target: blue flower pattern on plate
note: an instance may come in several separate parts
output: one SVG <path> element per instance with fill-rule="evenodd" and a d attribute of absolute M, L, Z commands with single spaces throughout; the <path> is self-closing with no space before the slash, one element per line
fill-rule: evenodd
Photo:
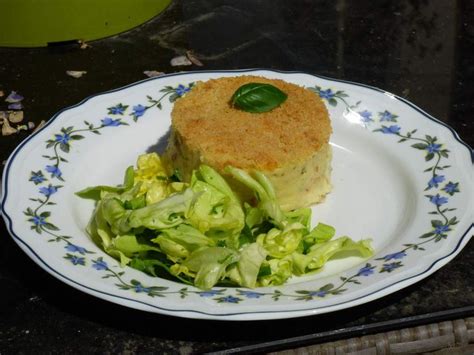
<path fill-rule="evenodd" d="M 175 91 L 176 91 L 176 95 L 177 93 L 180 97 L 181 96 L 185 95 L 188 91 L 189 92 L 191 88 L 189 87 L 185 87 L 184 85 L 180 84 L 179 84 Z"/>
<path fill-rule="evenodd" d="M 313 291 L 309 293 L 310 296 L 321 297 L 321 298 L 327 296 L 328 292 L 323 290 L 318 290 L 320 291 Z"/>
<path fill-rule="evenodd" d="M 109 117 L 107 117 L 101 120 L 101 122 L 102 126 L 111 127 L 116 127 L 121 125 L 121 123 L 120 119 L 113 119 Z"/>
<path fill-rule="evenodd" d="M 108 108 L 108 113 L 114 115 L 123 115 L 125 111 L 128 107 L 128 105 L 124 105 L 120 103 L 115 106 L 111 107 Z"/>
<path fill-rule="evenodd" d="M 47 186 L 49 187 L 41 187 L 39 190 L 39 192 L 47 197 L 51 196 L 52 195 L 57 192 L 57 186 L 52 186 L 51 184 Z"/>
<path fill-rule="evenodd" d="M 384 126 L 382 126 L 382 130 L 381 128 L 382 133 L 387 134 L 398 134 L 400 132 L 401 128 L 400 126 L 396 125 L 392 125 L 388 127 Z"/>
<path fill-rule="evenodd" d="M 70 244 L 65 247 L 66 249 L 67 250 L 71 252 L 77 252 L 81 254 L 85 254 L 86 253 L 86 249 L 77 245 L 73 244 Z"/>
<path fill-rule="evenodd" d="M 430 153 L 438 153 L 440 150 L 442 146 L 441 144 L 432 143 L 428 145 L 427 144 L 426 150 Z"/>
<path fill-rule="evenodd" d="M 391 262 L 393 263 L 383 264 L 382 268 L 380 272 L 389 272 L 389 273 L 393 271 L 398 268 L 402 267 L 403 265 L 400 263 L 402 262 Z"/>
<path fill-rule="evenodd" d="M 150 288 L 147 288 L 140 284 L 136 284 L 138 285 L 135 285 L 134 290 L 137 293 L 148 293 L 150 292 Z"/>
<path fill-rule="evenodd" d="M 214 290 L 211 290 L 207 291 L 202 291 L 198 292 L 199 296 L 202 297 L 213 297 L 221 293 L 218 292 L 220 291 Z"/>
<path fill-rule="evenodd" d="M 403 251 L 399 252 L 398 252 L 390 254 L 385 255 L 383 258 L 379 258 L 386 261 L 401 259 L 408 255 Z"/>
<path fill-rule="evenodd" d="M 459 188 L 459 183 L 454 183 L 450 181 L 451 182 L 448 182 L 442 190 L 446 192 L 452 196 L 455 193 L 460 191 Z"/>
<path fill-rule="evenodd" d="M 241 299 L 237 297 L 231 296 L 233 295 L 230 295 L 223 297 L 219 299 L 220 302 L 229 303 L 237 303 L 242 300 Z"/>
<path fill-rule="evenodd" d="M 451 230 L 448 225 L 438 225 L 440 226 L 436 226 L 434 230 L 434 234 L 437 236 L 441 236 L 443 235 L 447 232 Z"/>
<path fill-rule="evenodd" d="M 61 170 L 55 165 L 47 165 L 45 168 L 45 170 L 51 174 L 51 178 L 52 177 L 60 178 L 62 174 Z"/>
<path fill-rule="evenodd" d="M 31 175 L 29 181 L 35 182 L 33 183 L 36 185 L 40 184 L 45 181 L 46 181 L 46 179 L 41 171 L 33 172 L 32 170 Z"/>
<path fill-rule="evenodd" d="M 56 134 L 55 137 L 55 141 L 59 143 L 66 144 L 68 144 L 71 138 L 70 135 L 65 133 L 66 134 Z"/>
<path fill-rule="evenodd" d="M 85 264 L 85 258 L 83 257 L 79 257 L 75 255 L 67 254 L 65 258 L 66 259 L 67 259 L 74 265 L 79 265 L 84 266 Z"/>
<path fill-rule="evenodd" d="M 140 104 L 139 105 L 133 106 L 133 116 L 137 118 L 143 116 L 146 110 L 146 107 Z"/>
<path fill-rule="evenodd" d="M 99 260 L 94 260 L 93 263 L 92 267 L 97 270 L 100 271 L 107 270 L 108 268 L 108 264 L 101 258 L 97 259 Z"/>
<path fill-rule="evenodd" d="M 445 181 L 445 176 L 441 175 L 434 175 L 428 182 L 428 189 L 434 188 L 432 187 L 438 188 L 439 184 L 444 181 Z"/>
<path fill-rule="evenodd" d="M 255 291 L 242 290 L 238 290 L 239 295 L 246 296 L 244 297 L 251 298 L 259 298 L 265 295 L 264 293 L 255 292 Z"/>
<path fill-rule="evenodd" d="M 370 111 L 366 110 L 359 112 L 359 114 L 361 117 L 361 121 L 364 123 L 369 123 L 374 121 L 372 117 L 372 113 Z"/>
<path fill-rule="evenodd" d="M 436 205 L 436 206 L 440 206 L 444 204 L 448 203 L 448 199 L 447 197 L 443 197 L 438 194 L 437 194 L 433 196 L 430 196 L 430 202 Z"/>
<path fill-rule="evenodd" d="M 46 224 L 46 222 L 45 217 L 41 216 L 34 216 L 32 219 L 33 224 L 37 226 L 41 226 Z"/>
<path fill-rule="evenodd" d="M 323 90 L 319 91 L 319 96 L 324 99 L 330 99 L 335 97 L 335 93 L 330 89 L 326 89 L 328 90 Z"/>
<path fill-rule="evenodd" d="M 369 266 L 365 266 L 358 271 L 357 276 L 364 276 L 366 277 L 372 275 L 374 272 L 374 267 Z"/>
<path fill-rule="evenodd" d="M 380 122 L 396 122 L 396 117 L 398 117 L 398 116 L 393 114 L 386 110 L 383 112 L 379 113 L 379 116 Z"/>

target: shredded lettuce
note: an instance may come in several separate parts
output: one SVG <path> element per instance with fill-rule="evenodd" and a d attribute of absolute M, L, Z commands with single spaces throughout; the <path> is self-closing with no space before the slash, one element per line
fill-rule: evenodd
<path fill-rule="evenodd" d="M 223 176 L 207 165 L 202 165 L 193 173 L 190 183 L 176 181 L 174 174 L 169 174 L 157 153 L 139 155 L 136 168 L 130 167 L 126 170 L 123 184 L 116 186 L 101 185 L 87 188 L 77 192 L 77 196 L 96 200 L 96 206 L 92 217 L 86 229 L 92 240 L 110 255 L 120 261 L 122 266 L 126 265 L 154 276 L 166 274 L 170 277 L 202 289 L 209 289 L 216 285 L 223 284 L 251 288 L 282 284 L 292 277 L 320 271 L 331 258 L 355 255 L 366 258 L 374 254 L 369 240 L 354 241 L 346 236 L 334 239 L 336 232 L 332 226 L 319 223 L 311 230 L 311 208 L 302 208 L 284 213 L 280 207 L 272 184 L 264 174 L 257 172 L 251 173 L 232 167 L 226 167 L 226 173 L 237 183 L 250 190 L 254 194 L 253 205 L 248 201 L 242 201 Z"/>

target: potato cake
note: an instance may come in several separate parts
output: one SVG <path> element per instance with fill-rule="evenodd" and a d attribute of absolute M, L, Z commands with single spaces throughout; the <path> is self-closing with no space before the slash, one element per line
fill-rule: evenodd
<path fill-rule="evenodd" d="M 321 201 L 330 190 L 331 154 L 329 139 L 332 131 L 328 112 L 323 102 L 315 93 L 297 85 L 280 80 L 254 76 L 238 76 L 221 78 L 197 83 L 192 90 L 176 102 L 172 111 L 172 125 L 170 141 L 164 157 L 170 169 L 180 171 L 184 181 L 189 181 L 192 171 L 202 164 L 207 164 L 225 175 L 224 168 L 229 165 L 251 172 L 260 171 L 267 175 L 273 184 L 282 208 L 288 210 L 309 205 Z M 265 83 L 273 85 L 288 95 L 287 100 L 271 111 L 262 113 L 252 113 L 240 110 L 232 106 L 231 101 L 232 96 L 237 89 L 246 83 Z M 235 186 L 235 182 L 229 181 Z"/>

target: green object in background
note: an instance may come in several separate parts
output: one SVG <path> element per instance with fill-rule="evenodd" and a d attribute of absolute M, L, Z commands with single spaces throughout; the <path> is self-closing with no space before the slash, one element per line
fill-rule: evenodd
<path fill-rule="evenodd" d="M 0 0 L 0 46 L 17 47 L 37 47 L 46 46 L 50 43 L 77 40 L 89 41 L 117 34 L 135 27 L 149 20 L 164 10 L 172 0 Z"/>

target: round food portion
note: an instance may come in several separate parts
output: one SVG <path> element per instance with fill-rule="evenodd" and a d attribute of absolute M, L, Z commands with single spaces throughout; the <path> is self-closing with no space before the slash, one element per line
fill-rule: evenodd
<path fill-rule="evenodd" d="M 215 79 L 197 83 L 193 89 L 182 98 L 176 101 L 172 113 L 172 127 L 169 145 L 165 156 L 172 168 L 179 170 L 185 181 L 189 181 L 192 170 L 201 164 L 208 164 L 223 174 L 226 166 L 233 166 L 250 172 L 260 171 L 268 175 L 272 182 L 284 208 L 290 209 L 299 204 L 296 200 L 305 205 L 319 200 L 331 189 L 329 183 L 331 151 L 328 142 L 332 131 L 328 112 L 324 104 L 317 94 L 297 85 L 280 80 L 254 76 L 240 76 Z M 282 104 L 269 112 L 259 113 L 252 113 L 241 110 L 232 106 L 231 99 L 236 90 L 246 83 L 264 83 L 273 85 L 285 93 L 287 98 Z M 291 188 L 282 186 L 288 184 L 300 186 Z M 325 182 L 319 181 L 323 177 Z"/>

